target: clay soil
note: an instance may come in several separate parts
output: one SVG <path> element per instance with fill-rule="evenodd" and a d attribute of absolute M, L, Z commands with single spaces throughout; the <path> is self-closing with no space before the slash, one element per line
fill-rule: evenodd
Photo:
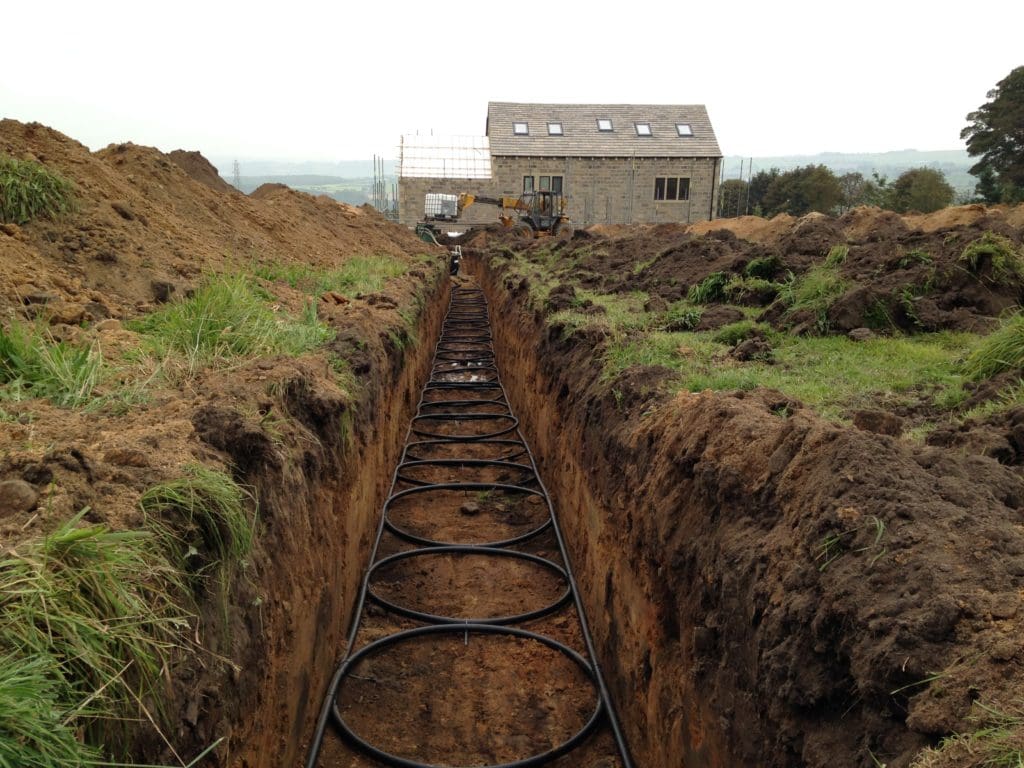
<path fill-rule="evenodd" d="M 95 407 L 61 409 L 44 400 L 4 401 L 0 437 L 0 481 L 19 481 L 33 491 L 28 505 L 0 509 L 0 552 L 48 531 L 84 507 L 89 521 L 120 530 L 143 526 L 138 500 L 147 488 L 183 476 L 186 465 L 198 463 L 231 473 L 258 502 L 259 532 L 244 578 L 234 579 L 226 608 L 214 592 L 198 595 L 195 621 L 167 678 L 168 719 L 160 734 L 141 726 L 133 754 L 140 762 L 174 762 L 168 743 L 186 757 L 225 737 L 210 764 L 265 766 L 297 763 L 310 714 L 303 710 L 324 684 L 333 658 L 324 643 L 339 636 L 355 590 L 363 538 L 387 474 L 377 480 L 373 462 L 392 463 L 392 426 L 380 416 L 382 408 L 402 412 L 408 381 L 422 374 L 404 351 L 434 331 L 427 309 L 443 298 L 445 256 L 371 211 L 273 186 L 246 197 L 224 183 L 201 154 L 120 144 L 95 152 L 45 126 L 0 120 L 0 153 L 38 161 L 73 182 L 76 209 L 58 219 L 0 225 L 0 319 L 41 323 L 53 338 L 102 350 L 109 371 L 99 382 Z M 127 323 L 189 294 L 209 275 L 252 273 L 256 267 L 338 269 L 355 256 L 383 256 L 400 266 L 377 293 L 313 295 L 319 317 L 335 335 L 324 348 L 298 357 L 278 356 L 244 360 L 189 376 L 167 375 L 132 363 L 142 341 Z M 256 283 L 274 299 L 274 310 L 298 315 L 311 296 L 281 281 L 261 280 Z M 135 381 L 145 394 L 126 408 L 104 405 L 103 398 Z M 330 365 L 341 357 L 353 376 L 340 380 Z"/>
<path fill-rule="evenodd" d="M 585 726 L 599 704 L 597 691 L 577 662 L 557 650 L 530 638 L 459 632 L 457 625 L 451 633 L 407 640 L 366 657 L 356 665 L 338 697 L 338 710 L 355 733 L 377 748 L 394 755 L 434 765 L 493 765 L 519 761 L 560 746 Z M 549 515 L 541 492 L 518 490 L 535 482 L 512 422 L 494 389 L 428 389 L 412 427 L 408 461 L 501 460 L 503 465 L 407 465 L 401 470 L 386 512 L 388 522 L 407 533 L 444 544 L 494 544 L 544 527 Z M 370 582 L 372 592 L 397 606 L 465 621 L 517 616 L 549 606 L 561 606 L 542 618 L 514 622 L 513 626 L 547 636 L 586 656 L 586 649 L 564 577 L 534 560 L 473 554 L 427 553 L 377 568 Z M 355 653 L 380 638 L 418 625 L 370 602 L 362 616 L 353 647 Z M 610 768 L 621 765 L 607 729 L 600 729 L 580 747 L 550 765 Z M 319 763 L 324 768 L 370 767 L 378 765 L 335 736 L 328 735 Z M 563 564 L 551 529 L 506 550 L 537 556 L 557 566 Z M 414 548 L 386 529 L 374 562 Z M 433 380 L 450 381 L 490 380 L 494 373 L 446 375 L 441 362 Z M 479 482 L 485 490 L 424 489 L 425 483 Z M 431 418 L 430 413 L 484 414 L 484 418 Z"/>
<path fill-rule="evenodd" d="M 602 362 L 609 336 L 598 328 L 565 329 L 547 324 L 559 302 L 537 307 L 503 247 L 470 256 L 503 323 L 495 343 L 517 385 L 513 398 L 544 467 L 552 469 L 552 493 L 563 514 L 590 615 L 598 617 L 598 643 L 639 764 L 702 766 L 979 766 L 993 755 L 976 746 L 928 752 L 944 739 L 992 725 L 992 712 L 1019 714 L 1024 678 L 1024 478 L 1017 463 L 955 441 L 928 446 L 826 421 L 792 398 L 770 390 L 673 394 L 668 370 L 636 365 L 609 379 Z M 839 218 L 725 221 L 689 228 L 668 225 L 581 233 L 565 248 L 541 242 L 530 248 L 579 258 L 578 281 L 603 292 L 642 290 L 672 301 L 712 271 L 739 272 L 751 259 L 772 255 L 797 274 L 841 243 L 850 245 L 843 272 L 880 297 L 906 276 L 898 261 L 912 249 L 927 250 L 940 270 L 986 230 L 1021 244 L 1021 210 L 971 207 L 904 219 L 880 211 L 858 210 Z M 983 287 L 953 277 L 935 292 L 934 327 L 978 330 L 1021 300 L 1020 285 Z M 1022 742 L 1021 726 L 1002 719 L 1010 746 Z M 1012 413 L 1001 417 L 1008 443 L 1022 422 Z M 523 349 L 521 338 L 538 338 L 537 349 Z"/>

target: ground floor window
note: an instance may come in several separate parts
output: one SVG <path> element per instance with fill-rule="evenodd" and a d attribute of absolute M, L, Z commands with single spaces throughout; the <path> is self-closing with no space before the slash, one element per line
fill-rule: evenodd
<path fill-rule="evenodd" d="M 534 190 L 534 176 L 530 175 L 523 177 L 523 193 L 532 193 Z"/>
<path fill-rule="evenodd" d="M 689 185 L 690 179 L 681 177 L 655 177 L 654 199 L 657 201 L 665 200 L 672 201 L 685 201 L 689 199 Z"/>

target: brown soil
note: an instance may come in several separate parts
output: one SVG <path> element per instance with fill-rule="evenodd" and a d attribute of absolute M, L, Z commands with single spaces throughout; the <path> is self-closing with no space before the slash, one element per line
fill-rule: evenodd
<path fill-rule="evenodd" d="M 550 527 L 547 503 L 537 483 L 512 423 L 506 423 L 497 413 L 509 413 L 502 397 L 492 389 L 428 389 L 410 435 L 409 461 L 500 459 L 503 465 L 402 465 L 384 518 L 403 532 L 444 544 L 492 544 L 538 530 L 543 532 L 504 550 L 505 555 L 460 554 L 417 549 L 386 528 L 373 562 L 401 553 L 418 554 L 374 568 L 370 592 L 395 606 L 465 621 L 512 617 L 549 606 L 556 610 L 540 618 L 514 621 L 510 626 L 549 637 L 586 658 L 587 652 L 565 579 L 554 569 L 563 565 L 557 541 Z M 337 698 L 339 711 L 352 730 L 376 748 L 405 759 L 436 765 L 493 765 L 522 760 L 560 747 L 584 727 L 598 709 L 599 693 L 579 662 L 557 649 L 529 637 L 461 631 L 457 625 L 439 635 L 406 639 L 361 658 L 346 679 Z M 370 602 L 363 612 L 349 659 L 373 642 L 418 625 Z M 611 768 L 621 765 L 606 727 L 551 765 Z M 379 765 L 329 733 L 318 763 L 325 768 Z M 467 383 L 493 379 L 493 370 L 483 375 L 437 364 L 431 381 Z M 485 489 L 430 488 L 424 483 L 480 483 Z M 439 419 L 438 414 L 493 414 L 492 418 Z M 515 555 L 540 557 L 554 568 Z"/>
<path fill-rule="evenodd" d="M 195 754 L 219 737 L 226 737 L 211 765 L 277 766 L 298 764 L 321 690 L 357 589 L 361 559 L 400 437 L 388 414 L 406 412 L 426 360 L 404 350 L 429 341 L 440 319 L 434 308 L 444 298 L 446 257 L 373 212 L 277 187 L 248 198 L 222 183 L 201 155 L 122 144 L 95 152 L 45 126 L 0 120 L 0 152 L 38 160 L 74 182 L 77 210 L 57 220 L 0 226 L 0 319 L 41 317 L 55 338 L 97 345 L 126 378 L 140 376 L 121 356 L 139 347 L 140 337 L 123 324 L 166 302 L 187 295 L 205 275 L 248 270 L 257 265 L 339 267 L 355 255 L 386 254 L 408 268 L 376 294 L 351 298 L 325 293 L 317 312 L 337 333 L 326 349 L 297 358 L 278 357 L 244 361 L 229 370 L 207 370 L 185 379 L 172 369 L 145 382 L 147 400 L 128 409 L 63 409 L 40 400 L 2 403 L 7 420 L 0 431 L 0 481 L 23 480 L 39 496 L 26 511 L 0 510 L 0 550 L 46 532 L 85 506 L 88 520 L 127 530 L 143 523 L 137 500 L 149 486 L 183 476 L 185 465 L 196 462 L 229 471 L 259 499 L 260 532 L 244 578 L 233 579 L 226 615 L 216 594 L 200 595 L 184 652 L 168 672 L 169 720 L 160 728 L 181 755 Z M 145 763 L 174 761 L 164 738 L 141 725 L 133 757 Z M 282 311 L 299 313 L 308 297 L 282 283 L 264 283 Z M 346 359 L 357 380 L 351 391 L 340 387 L 327 354 Z M 113 393 L 121 382 L 116 377 L 102 381 L 98 395 Z"/>
<path fill-rule="evenodd" d="M 914 446 L 891 437 L 829 424 L 788 398 L 771 391 L 666 395 L 661 369 L 633 367 L 611 382 L 602 378 L 602 337 L 585 329 L 567 335 L 545 329 L 543 314 L 527 308 L 520 282 L 503 280 L 504 258 L 484 258 L 479 267 L 496 315 L 509 321 L 498 328 L 496 346 L 517 386 L 510 393 L 563 515 L 587 609 L 597 628 L 599 650 L 639 765 L 757 766 L 909 766 L 918 751 L 953 733 L 973 731 L 972 702 L 1016 707 L 1024 677 L 1024 478 L 993 458 L 930 446 Z M 862 228 L 861 255 L 876 254 L 868 264 L 879 265 L 922 237 L 939 254 L 942 239 L 969 240 L 977 224 L 936 237 L 909 233 L 910 242 L 872 244 L 862 211 L 844 221 L 810 219 L 781 237 L 791 245 L 828 240 L 848 225 Z M 684 274 L 695 274 L 706 253 L 708 272 L 757 246 L 712 234 L 702 242 L 684 237 L 658 242 L 647 229 L 637 233 L 633 262 L 662 249 L 651 269 L 673 249 L 689 249 L 691 259 L 677 261 Z M 597 240 L 602 267 L 601 279 L 612 286 L 632 260 L 625 239 Z M 847 265 L 862 272 L 866 265 L 852 246 Z M 1020 414 L 1004 416 L 1007 431 L 1016 435 Z M 1004 215 L 993 211 L 989 224 L 998 229 Z M 1001 229 L 1019 242 L 1020 230 Z M 538 339 L 536 350 L 520 340 Z"/>
<path fill-rule="evenodd" d="M 1024 242 L 1021 208 L 966 206 L 923 216 L 902 216 L 872 208 L 857 208 L 837 218 L 812 213 L 798 220 L 783 215 L 770 220 L 753 217 L 719 220 L 686 227 L 675 225 L 593 228 L 564 247 L 554 246 L 562 259 L 578 259 L 573 273 L 582 286 L 606 292 L 644 291 L 670 302 L 685 298 L 689 289 L 716 271 L 740 278 L 753 260 L 775 258 L 777 267 L 761 277 L 778 282 L 821 264 L 833 246 L 846 245 L 849 252 L 839 270 L 849 287 L 827 313 L 831 331 L 839 334 L 866 326 L 883 333 L 948 330 L 987 331 L 1005 311 L 1024 300 L 1024 275 L 997 276 L 988 262 L 970 270 L 960 258 L 966 247 L 987 232 L 1006 237 L 1019 248 Z M 761 320 L 802 333 L 816 329 L 814 321 L 785 314 L 779 305 L 766 311 Z M 755 306 L 768 306 L 778 293 L 775 289 L 750 291 L 729 300 Z M 541 240 L 530 246 L 530 250 L 551 249 L 551 244 Z"/>

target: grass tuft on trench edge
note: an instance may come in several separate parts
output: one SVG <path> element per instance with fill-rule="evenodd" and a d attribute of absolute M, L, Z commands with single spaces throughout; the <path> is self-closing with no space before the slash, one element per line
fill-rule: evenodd
<path fill-rule="evenodd" d="M 0 752 L 11 766 L 60 766 L 88 764 L 100 748 L 113 754 L 125 751 L 130 721 L 138 718 L 143 700 L 160 702 L 159 687 L 172 653 L 182 644 L 193 615 L 183 607 L 183 574 L 170 563 L 158 537 L 147 531 L 113 531 L 100 524 L 84 524 L 85 508 L 51 533 L 10 549 L 0 561 Z M 40 742 L 38 727 L 46 724 L 49 738 Z M 74 746 L 80 728 L 86 734 L 85 743 Z M 151 715 L 160 719 L 159 709 Z"/>
<path fill-rule="evenodd" d="M 173 303 L 131 323 L 130 327 L 144 336 L 152 352 L 161 357 L 178 354 L 183 356 L 190 374 L 207 365 L 227 365 L 236 359 L 271 354 L 300 354 L 315 348 L 332 337 L 332 331 L 318 319 L 315 302 L 308 302 L 300 318 L 295 318 L 274 308 L 268 295 L 244 275 L 211 277 L 190 297 Z"/>

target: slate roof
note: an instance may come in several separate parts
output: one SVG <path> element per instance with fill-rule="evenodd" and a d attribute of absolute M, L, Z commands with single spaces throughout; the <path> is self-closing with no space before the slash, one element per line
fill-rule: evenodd
<path fill-rule="evenodd" d="M 722 157 L 705 105 L 639 105 L 545 104 L 489 102 L 486 133 L 489 138 L 491 156 L 606 157 Z M 529 135 L 514 135 L 512 122 L 527 122 Z M 548 122 L 562 123 L 563 136 L 549 136 Z M 637 136 L 635 123 L 649 123 L 651 136 Z M 683 137 L 678 135 L 676 123 L 689 124 L 694 135 Z M 599 131 L 597 119 L 611 119 L 613 131 Z"/>

